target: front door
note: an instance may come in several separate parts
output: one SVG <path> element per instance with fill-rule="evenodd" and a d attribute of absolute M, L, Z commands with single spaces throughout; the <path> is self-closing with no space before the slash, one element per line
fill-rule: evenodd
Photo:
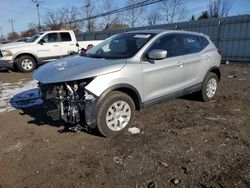
<path fill-rule="evenodd" d="M 57 58 L 61 56 L 61 42 L 59 40 L 58 33 L 49 33 L 43 37 L 40 41 L 40 44 L 36 44 L 38 45 L 37 52 L 38 56 L 41 61 L 51 59 Z"/>
<path fill-rule="evenodd" d="M 151 47 L 147 50 L 146 54 L 152 50 L 157 49 L 166 50 L 168 53 L 166 58 L 161 60 L 153 60 L 143 61 L 142 65 L 143 69 L 144 87 L 144 101 L 149 102 L 152 100 L 159 99 L 168 95 L 173 94 L 177 92 L 181 92 L 184 89 L 185 73 L 183 66 L 183 57 L 181 56 L 180 39 L 178 34 L 168 34 L 164 36 L 157 39 L 156 40 Z"/>

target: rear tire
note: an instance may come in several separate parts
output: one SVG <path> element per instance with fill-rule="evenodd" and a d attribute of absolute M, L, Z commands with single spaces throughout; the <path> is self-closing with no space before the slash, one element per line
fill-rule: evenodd
<path fill-rule="evenodd" d="M 202 87 L 201 93 L 201 97 L 204 102 L 207 102 L 212 100 L 216 93 L 218 86 L 218 76 L 214 73 L 210 72 L 205 79 Z"/>
<path fill-rule="evenodd" d="M 36 62 L 34 58 L 30 56 L 26 55 L 24 55 L 16 59 L 16 64 L 19 71 L 24 72 L 32 72 L 36 67 Z"/>
<path fill-rule="evenodd" d="M 97 115 L 96 113 L 97 119 L 97 127 L 99 131 L 103 136 L 108 137 L 113 137 L 122 133 L 128 129 L 131 125 L 134 119 L 135 109 L 135 105 L 131 97 L 124 93 L 119 91 L 112 91 L 106 96 L 104 98 L 97 110 Z"/>

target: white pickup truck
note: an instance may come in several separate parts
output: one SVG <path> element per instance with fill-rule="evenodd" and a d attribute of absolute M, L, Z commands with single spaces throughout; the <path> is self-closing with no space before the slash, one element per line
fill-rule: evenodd
<path fill-rule="evenodd" d="M 38 66 L 36 65 L 42 64 L 55 59 L 79 52 L 80 49 L 84 48 L 86 49 L 88 45 L 96 45 L 101 42 L 101 40 L 89 41 L 77 41 L 74 32 L 70 30 L 59 30 L 57 31 L 44 31 L 39 33 L 35 35 L 25 42 L 1 45 L 0 48 L 0 65 L 11 68 L 15 68 L 22 72 L 30 72 L 34 70 Z"/>

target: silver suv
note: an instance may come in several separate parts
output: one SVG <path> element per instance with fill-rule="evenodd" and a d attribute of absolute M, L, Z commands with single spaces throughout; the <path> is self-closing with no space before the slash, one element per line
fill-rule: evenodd
<path fill-rule="evenodd" d="M 94 128 L 97 127 L 101 134 L 107 137 L 111 137 L 121 133 L 129 128 L 133 122 L 135 111 L 154 104 L 174 98 L 193 93 L 198 91 L 204 101 L 209 101 L 214 97 L 221 74 L 219 69 L 221 60 L 221 56 L 217 49 L 208 36 L 200 33 L 181 31 L 176 31 L 153 30 L 149 31 L 141 31 L 122 33 L 109 38 L 91 49 L 83 56 L 77 56 L 61 59 L 42 66 L 34 73 L 33 78 L 38 80 L 44 101 L 44 105 L 48 110 L 47 115 L 51 117 L 55 120 L 62 119 L 71 124 L 89 126 Z"/>

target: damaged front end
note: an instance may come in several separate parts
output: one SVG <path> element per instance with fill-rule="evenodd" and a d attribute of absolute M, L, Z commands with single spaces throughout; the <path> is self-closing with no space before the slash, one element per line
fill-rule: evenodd
<path fill-rule="evenodd" d="M 97 101 L 97 97 L 89 91 L 85 89 L 85 86 L 93 80 L 93 77 L 88 79 L 59 83 L 47 84 L 39 83 L 39 87 L 41 91 L 44 102 L 44 106 L 47 112 L 47 116 L 51 117 L 54 120 L 58 120 L 63 119 L 67 124 L 78 125 L 83 119 L 87 125 L 93 127 L 95 126 L 95 122 L 94 113 Z"/>

